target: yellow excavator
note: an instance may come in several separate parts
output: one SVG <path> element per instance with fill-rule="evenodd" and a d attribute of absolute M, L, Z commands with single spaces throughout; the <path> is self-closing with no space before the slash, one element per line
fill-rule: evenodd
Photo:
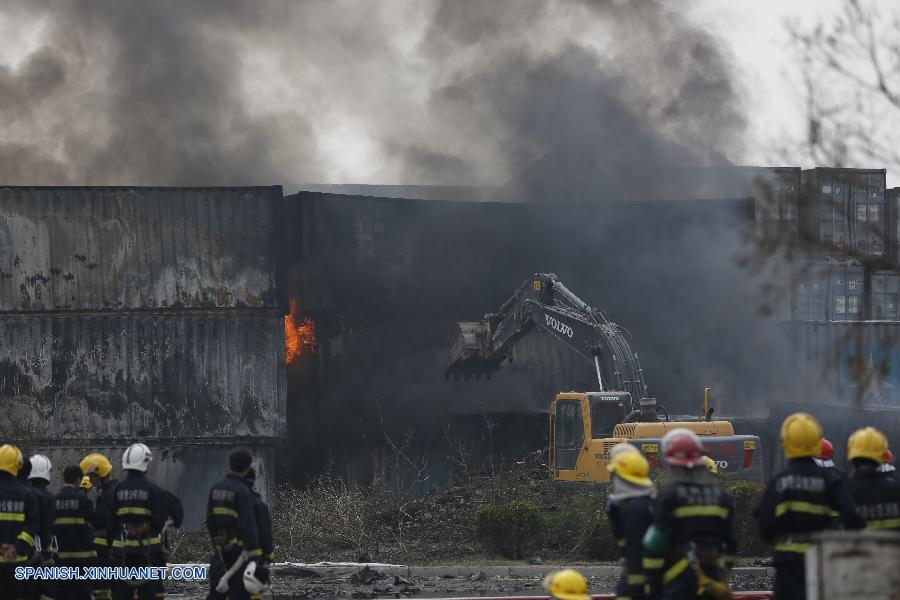
<path fill-rule="evenodd" d="M 487 314 L 480 322 L 458 322 L 452 332 L 446 373 L 448 377 L 491 375 L 500 369 L 502 362 L 512 359 L 512 349 L 518 340 L 532 331 L 540 331 L 568 345 L 593 362 L 600 390 L 591 392 L 563 392 L 556 395 L 549 409 L 549 464 L 552 478 L 561 482 L 608 483 L 609 452 L 617 443 L 626 442 L 634 445 L 645 455 L 653 468 L 660 466 L 661 438 L 671 429 L 685 427 L 697 433 L 720 471 L 735 479 L 763 480 L 762 456 L 759 437 L 751 435 L 736 435 L 731 421 L 714 419 L 709 387 L 704 392 L 703 417 L 669 417 L 667 410 L 647 394 L 647 388 L 637 355 L 632 349 L 627 331 L 578 298 L 553 273 L 536 273 L 524 282 L 496 313 Z"/>

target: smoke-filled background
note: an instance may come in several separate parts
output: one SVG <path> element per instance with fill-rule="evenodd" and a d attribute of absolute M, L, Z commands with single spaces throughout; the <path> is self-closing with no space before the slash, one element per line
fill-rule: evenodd
<path fill-rule="evenodd" d="M 746 196 L 752 177 L 720 170 L 747 157 L 748 101 L 726 45 L 685 11 L 665 2 L 512 0 L 231 2 L 6 2 L 0 12 L 0 183 L 20 185 L 210 185 L 364 183 L 468 186 L 471 199 L 531 202 L 526 214 L 484 209 L 426 209 L 323 198 L 317 221 L 298 222 L 287 246 L 303 274 L 291 279 L 290 298 L 318 321 L 320 363 L 304 381 L 316 407 L 299 410 L 305 428 L 326 422 L 349 446 L 378 435 L 380 410 L 393 416 L 392 431 L 430 423 L 427 435 L 440 433 L 435 412 L 543 411 L 554 391 L 592 386 L 591 366 L 567 351 L 525 349 L 525 360 L 496 376 L 490 387 L 442 382 L 447 333 L 455 320 L 474 320 L 495 309 L 533 271 L 556 271 L 571 289 L 631 331 L 653 394 L 676 411 L 695 412 L 705 384 L 714 386 L 724 410 L 760 415 L 773 394 L 789 395 L 793 367 L 781 329 L 760 314 L 760 278 L 737 263 L 755 259 L 744 213 L 737 203 L 682 206 L 672 200 Z M 655 200 L 636 212 L 620 203 L 632 200 Z"/>
<path fill-rule="evenodd" d="M 219 185 L 279 182 L 367 182 L 500 185 L 552 149 L 565 149 L 567 175 L 582 181 L 595 168 L 608 177 L 640 176 L 653 164 L 706 165 L 740 154 L 746 121 L 727 55 L 718 41 L 664 2 L 464 1 L 444 2 L 183 2 L 175 3 L 7 2 L 0 11 L 0 136 L 0 179 L 9 184 Z"/>

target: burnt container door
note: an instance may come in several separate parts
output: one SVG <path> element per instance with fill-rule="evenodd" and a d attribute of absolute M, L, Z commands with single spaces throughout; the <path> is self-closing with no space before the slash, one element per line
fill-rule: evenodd
<path fill-rule="evenodd" d="M 852 247 L 855 254 L 861 257 L 877 259 L 882 258 L 885 254 L 886 243 L 885 208 L 885 175 L 883 171 L 872 171 L 853 174 L 850 189 L 850 210 L 852 230 Z"/>
<path fill-rule="evenodd" d="M 871 277 L 870 318 L 874 320 L 888 320 L 892 321 L 900 319 L 898 312 L 898 293 L 900 293 L 900 273 L 893 271 L 876 271 Z"/>
<path fill-rule="evenodd" d="M 863 319 L 864 297 L 864 269 L 860 264 L 854 261 L 836 261 L 832 267 L 829 287 L 830 309 L 829 321 L 857 321 Z"/>
<path fill-rule="evenodd" d="M 795 289 L 793 307 L 793 319 L 803 321 L 824 321 L 829 319 L 829 264 L 813 263 L 805 266 L 799 275 Z"/>
<path fill-rule="evenodd" d="M 900 266 L 900 188 L 894 188 L 888 194 L 888 207 L 890 214 L 889 225 L 892 241 L 893 263 Z"/>

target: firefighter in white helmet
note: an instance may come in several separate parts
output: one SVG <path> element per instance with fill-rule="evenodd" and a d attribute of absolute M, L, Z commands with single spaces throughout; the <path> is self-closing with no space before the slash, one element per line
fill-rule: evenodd
<path fill-rule="evenodd" d="M 123 452 L 122 467 L 126 475 L 115 487 L 110 508 L 110 524 L 108 533 L 110 546 L 110 559 L 113 565 L 129 567 L 161 567 L 165 565 L 161 535 L 170 513 L 169 502 L 174 496 L 151 481 L 146 474 L 153 457 L 150 449 L 144 443 L 133 443 Z M 141 597 L 165 594 L 161 580 L 149 580 L 144 582 L 120 581 L 114 582 L 113 599 L 131 599 L 136 590 Z"/>

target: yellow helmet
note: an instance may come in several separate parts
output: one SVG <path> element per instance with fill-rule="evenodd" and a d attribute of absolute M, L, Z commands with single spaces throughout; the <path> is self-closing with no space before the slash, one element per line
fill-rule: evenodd
<path fill-rule="evenodd" d="M 823 436 L 821 426 L 813 416 L 806 413 L 799 412 L 788 416 L 782 424 L 780 436 L 785 455 L 788 459 L 817 456 L 821 450 L 821 441 Z"/>
<path fill-rule="evenodd" d="M 707 456 L 703 456 L 704 463 L 708 471 L 713 474 L 718 474 L 718 468 L 715 461 L 711 457 Z"/>
<path fill-rule="evenodd" d="M 23 456 L 18 447 L 6 443 L 5 445 L 0 446 L 0 470 L 8 473 L 13 476 L 17 475 L 24 462 Z"/>
<path fill-rule="evenodd" d="M 80 488 L 85 490 L 89 490 L 93 488 L 93 485 L 89 476 L 88 475 L 84 475 L 80 483 Z"/>
<path fill-rule="evenodd" d="M 543 582 L 544 589 L 554 598 L 561 600 L 589 600 L 592 598 L 588 594 L 588 585 L 584 576 L 580 573 L 572 569 L 565 569 L 550 574 L 546 576 Z"/>
<path fill-rule="evenodd" d="M 93 453 L 84 457 L 81 461 L 79 465 L 83 473 L 87 475 L 93 473 L 95 473 L 101 477 L 106 477 L 112 470 L 112 465 L 108 459 L 104 455 L 97 453 Z"/>
<path fill-rule="evenodd" d="M 857 430 L 852 434 L 848 440 L 848 458 L 851 460 L 858 458 L 864 458 L 869 459 L 879 464 L 883 463 L 885 455 L 888 449 L 888 443 L 884 434 L 872 427 L 866 427 Z"/>
<path fill-rule="evenodd" d="M 652 485 L 648 476 L 649 470 L 649 464 L 645 457 L 638 451 L 632 452 L 624 451 L 615 455 L 607 466 L 609 471 L 624 480 L 637 485 L 646 486 Z"/>

